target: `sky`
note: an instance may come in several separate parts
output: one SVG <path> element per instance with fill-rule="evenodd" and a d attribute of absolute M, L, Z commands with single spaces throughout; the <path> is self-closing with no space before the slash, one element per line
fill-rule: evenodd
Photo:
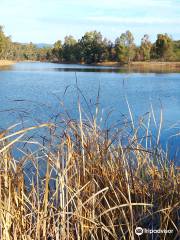
<path fill-rule="evenodd" d="M 136 43 L 140 43 L 140 40 L 144 34 L 148 34 L 153 42 L 154 41 L 158 33 L 167 33 L 173 37 L 176 40 L 180 39 L 180 0 L 0 0 L 0 25 L 4 25 L 4 30 L 7 35 L 11 35 L 13 41 L 27 43 L 31 41 L 34 43 L 53 43 L 58 40 L 63 40 L 66 35 L 72 35 L 78 40 L 85 32 L 94 30 L 101 31 L 104 37 L 113 40 L 127 30 L 129 30 L 133 33 Z"/>

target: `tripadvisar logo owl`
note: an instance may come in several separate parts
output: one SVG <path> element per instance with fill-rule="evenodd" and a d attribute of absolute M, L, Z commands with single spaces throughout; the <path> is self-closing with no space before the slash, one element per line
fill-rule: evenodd
<path fill-rule="evenodd" d="M 135 232 L 135 234 L 139 236 L 143 234 L 143 229 L 140 227 L 136 227 Z"/>

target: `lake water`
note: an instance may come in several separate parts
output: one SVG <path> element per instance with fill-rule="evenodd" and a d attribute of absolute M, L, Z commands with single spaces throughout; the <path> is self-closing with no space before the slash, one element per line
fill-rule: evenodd
<path fill-rule="evenodd" d="M 61 101 L 64 102 L 65 107 L 73 118 L 78 118 L 77 105 L 78 94 L 77 85 L 87 100 L 83 102 L 83 97 L 80 93 L 82 101 L 82 108 L 87 109 L 87 103 L 92 111 L 94 110 L 99 88 L 100 90 L 99 106 L 103 115 L 107 115 L 111 112 L 109 119 L 109 124 L 121 119 L 123 114 L 129 115 L 127 103 L 125 99 L 127 99 L 136 122 L 139 117 L 149 112 L 153 108 L 158 127 L 161 108 L 163 112 L 163 121 L 161 138 L 161 142 L 164 147 L 168 142 L 171 147 L 173 155 L 176 152 L 179 157 L 180 136 L 171 136 L 180 133 L 180 73 L 138 73 L 128 72 L 122 69 L 107 67 L 97 67 L 77 65 L 72 65 L 45 63 L 18 63 L 13 66 L 0 69 L 0 128 L 3 129 L 24 119 L 31 124 L 31 121 L 40 122 L 46 121 L 57 113 L 62 111 Z"/>

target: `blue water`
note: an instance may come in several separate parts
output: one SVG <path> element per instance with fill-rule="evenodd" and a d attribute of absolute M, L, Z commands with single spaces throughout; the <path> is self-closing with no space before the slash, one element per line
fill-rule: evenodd
<path fill-rule="evenodd" d="M 158 130 L 161 108 L 163 113 L 163 121 L 161 137 L 161 142 L 164 148 L 168 142 L 173 152 L 178 151 L 180 143 L 180 136 L 172 136 L 180 132 L 180 73 L 138 73 L 128 72 L 122 69 L 103 67 L 99 67 L 76 65 L 72 65 L 45 63 L 17 63 L 14 66 L 0 70 L 0 128 L 3 129 L 15 123 L 24 121 L 30 124 L 33 122 L 39 123 L 48 120 L 53 117 L 58 113 L 64 111 L 61 103 L 63 102 L 66 109 L 73 118 L 78 118 L 77 104 L 78 92 L 82 101 L 82 107 L 86 110 L 90 108 L 93 112 L 97 101 L 98 90 L 100 93 L 99 101 L 100 115 L 107 115 L 111 112 L 108 121 L 109 125 L 121 119 L 123 114 L 129 115 L 127 100 L 131 109 L 135 123 L 142 116 L 153 109 L 157 124 L 154 123 L 154 135 Z M 77 90 L 77 86 L 82 92 L 87 101 L 83 100 L 81 93 Z"/>

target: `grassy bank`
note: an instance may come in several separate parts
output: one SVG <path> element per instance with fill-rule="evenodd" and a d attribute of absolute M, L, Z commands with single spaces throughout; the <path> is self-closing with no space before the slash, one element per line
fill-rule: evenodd
<path fill-rule="evenodd" d="M 180 62 L 156 62 L 151 61 L 147 62 L 131 62 L 130 65 L 124 64 L 124 65 L 117 62 L 105 62 L 99 63 L 96 65 L 101 66 L 118 67 L 124 67 L 134 69 L 148 69 L 152 70 L 165 69 L 163 70 L 170 69 L 179 69 L 180 71 Z"/>
<path fill-rule="evenodd" d="M 57 239 L 104 239 L 129 240 L 138 239 L 134 232 L 136 227 L 172 230 L 172 233 L 152 235 L 144 234 L 142 239 L 180 239 L 180 233 L 180 187 L 180 175 L 179 170 L 161 149 L 155 145 L 143 148 L 137 132 L 145 126 L 141 125 L 136 129 L 130 123 L 131 134 L 128 134 L 126 123 L 120 128 L 111 131 L 97 127 L 95 119 L 93 121 L 81 120 L 80 122 L 71 120 L 65 121 L 61 120 L 61 128 L 53 124 L 47 124 L 14 132 L 12 127 L 0 134 L 0 239 L 4 240 Z M 43 138 L 43 144 L 33 138 L 31 132 L 40 128 L 46 128 L 49 132 L 49 137 Z M 21 154 L 21 158 L 17 161 L 13 151 L 18 142 L 22 144 L 18 148 Z M 148 144 L 150 131 L 146 129 L 144 139 Z M 25 138 L 29 132 L 31 137 Z M 122 144 L 125 139 L 126 145 Z"/>
<path fill-rule="evenodd" d="M 180 62 L 132 62 L 129 67 L 132 69 L 138 70 L 140 71 L 144 69 L 145 70 L 156 71 L 160 70 L 158 71 L 177 71 L 179 70 L 180 72 Z"/>
<path fill-rule="evenodd" d="M 15 62 L 14 61 L 6 60 L 0 60 L 0 67 L 3 66 L 9 66 L 15 64 Z"/>

